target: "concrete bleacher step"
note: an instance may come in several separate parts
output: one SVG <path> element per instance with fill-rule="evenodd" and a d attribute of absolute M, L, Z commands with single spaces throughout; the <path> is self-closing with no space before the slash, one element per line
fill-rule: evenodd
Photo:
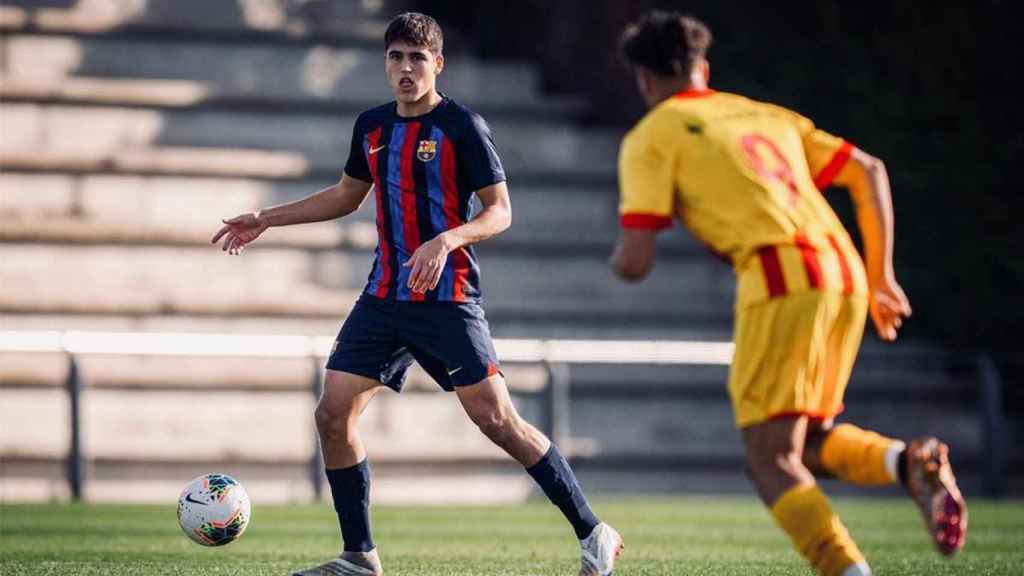
<path fill-rule="evenodd" d="M 204 0 L 148 0 L 144 2 L 125 2 L 121 0 L 44 1 L 34 0 L 6 0 L 0 8 L 0 30 L 37 30 L 88 33 L 108 33 L 113 30 L 174 36 L 213 34 L 222 37 L 244 37 L 285 41 L 313 37 L 323 40 L 368 42 L 382 38 L 387 22 L 381 19 L 381 3 L 348 1 L 318 0 L 297 3 L 284 0 L 229 0 L 212 4 Z"/>
<path fill-rule="evenodd" d="M 306 44 L 280 45 L 253 43 L 247 44 L 186 40 L 149 40 L 110 36 L 75 36 L 14 34 L 0 40 L 7 56 L 0 73 L 0 94 L 8 97 L 65 99 L 98 102 L 120 102 L 172 106 L 216 102 L 276 106 L 313 106 L 355 109 L 364 108 L 392 99 L 383 70 L 383 47 L 333 46 Z M 469 105 L 500 114 L 529 112 L 534 115 L 566 114 L 572 109 L 565 100 L 541 98 L 534 70 L 526 64 L 493 62 L 484 64 L 467 57 L 452 57 L 439 80 L 439 89 Z"/>
<path fill-rule="evenodd" d="M 4 219 L 4 225 L 0 230 L 0 241 L 76 242 L 147 244 L 185 244 L 206 245 L 220 225 L 220 220 L 248 211 L 290 200 L 289 188 L 295 184 L 277 184 L 262 180 L 120 176 L 84 176 L 0 173 L 0 214 Z M 297 246 L 327 248 L 338 246 L 346 241 L 345 229 L 330 223 L 318 223 L 297 227 L 273 228 L 259 240 L 263 246 Z M 324 183 L 309 183 L 307 187 L 310 192 L 328 185 Z"/>
<path fill-rule="evenodd" d="M 43 244 L 0 244 L 0 310 L 20 313 L 59 312 L 125 314 L 159 313 L 206 314 L 241 314 L 336 317 L 348 310 L 356 296 L 356 292 L 324 287 L 322 276 L 353 273 L 344 254 L 317 255 L 291 249 L 268 249 L 248 252 L 242 257 L 229 257 L 214 246 L 206 248 L 80 246 L 51 247 Z M 364 275 L 365 266 L 358 266 L 359 274 Z"/>
<path fill-rule="evenodd" d="M 219 315 L 200 315 L 157 313 L 150 314 L 64 313 L 45 311 L 38 313 L 0 313 L 0 326 L 4 330 L 27 331 L 64 331 L 137 332 L 194 332 L 212 334 L 279 334 L 321 337 L 334 337 L 349 310 L 335 310 L 335 316 L 312 317 L 306 316 L 265 316 L 257 314 Z"/>
<path fill-rule="evenodd" d="M 220 219 L 243 212 L 294 200 L 334 184 L 329 180 L 295 180 L 279 181 L 233 178 L 17 173 L 0 173 L 0 212 L 6 223 L 0 230 L 0 240 L 9 241 L 207 244 Z M 607 254 L 618 233 L 617 214 L 617 190 L 610 188 L 510 183 L 514 225 L 485 246 L 539 252 L 560 251 L 570 257 L 574 251 L 589 250 Z M 376 244 L 375 202 L 371 195 L 356 213 L 335 222 L 272 229 L 259 241 L 260 245 L 283 245 L 325 248 L 344 246 L 371 250 Z M 673 258 L 690 254 L 703 256 L 705 251 L 679 228 L 659 235 L 659 242 L 667 251 L 659 253 L 659 258 Z"/>
<path fill-rule="evenodd" d="M 138 159 L 139 154 L 184 149 L 196 156 L 190 159 L 203 169 L 231 175 L 233 166 L 223 164 L 225 159 L 204 163 L 198 149 L 250 151 L 255 154 L 272 154 L 259 163 L 272 159 L 282 165 L 274 167 L 278 176 L 341 174 L 347 155 L 355 116 L 311 113 L 272 114 L 206 109 L 160 110 L 106 106 L 86 107 L 10 103 L 0 107 L 0 121 L 5 127 L 5 137 L 0 143 L 0 168 L 38 167 L 44 168 L 132 170 L 132 161 L 142 164 L 141 169 L 160 170 L 159 161 Z M 499 120 L 492 123 L 495 140 L 511 179 L 518 174 L 554 174 L 613 177 L 620 134 L 607 130 L 584 129 L 541 122 L 504 122 Z M 167 168 L 193 172 L 195 168 L 171 165 Z"/>
<path fill-rule="evenodd" d="M 731 269 L 712 259 L 704 257 L 662 261 L 657 264 L 648 278 L 639 283 L 626 283 L 615 278 L 607 264 L 607 254 L 582 254 L 565 257 L 547 257 L 543 254 L 503 254 L 497 251 L 491 253 L 484 245 L 478 250 L 483 278 L 482 283 L 488 312 L 556 317 L 571 324 L 574 316 L 585 317 L 589 314 L 603 315 L 621 322 L 636 318 L 664 315 L 668 309 L 678 314 L 730 310 L 733 291 Z"/>
<path fill-rule="evenodd" d="M 49 312 L 124 314 L 159 313 L 223 315 L 242 314 L 331 317 L 348 309 L 363 287 L 372 262 L 370 252 L 309 251 L 281 248 L 252 248 L 239 257 L 228 256 L 216 247 L 175 247 L 106 245 L 62 246 L 0 243 L 0 311 L 24 313 Z M 639 284 L 626 284 L 613 279 L 603 255 L 551 258 L 540 255 L 485 253 L 481 250 L 486 309 L 496 314 L 553 315 L 570 322 L 571 315 L 617 315 L 621 318 L 662 314 L 667 301 L 680 313 L 728 308 L 730 300 L 731 271 L 710 259 L 665 261 L 656 267 L 650 278 Z"/>

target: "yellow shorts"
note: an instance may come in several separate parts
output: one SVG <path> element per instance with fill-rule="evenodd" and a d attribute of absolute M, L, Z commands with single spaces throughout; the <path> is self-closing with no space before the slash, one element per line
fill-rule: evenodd
<path fill-rule="evenodd" d="M 814 419 L 831 419 L 842 411 L 844 394 L 862 338 L 868 308 L 867 297 L 860 295 L 845 295 L 838 292 L 813 290 L 788 295 L 737 309 L 735 323 L 735 351 L 729 377 L 729 391 L 737 427 L 742 428 L 783 416 L 806 415 Z"/>

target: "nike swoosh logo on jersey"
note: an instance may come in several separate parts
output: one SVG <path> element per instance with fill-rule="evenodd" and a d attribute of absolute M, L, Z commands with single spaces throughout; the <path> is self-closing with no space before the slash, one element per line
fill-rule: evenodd
<path fill-rule="evenodd" d="M 196 500 L 191 497 L 191 494 L 187 494 L 185 498 L 186 501 L 192 503 L 200 505 L 207 505 L 205 504 L 207 503 Z"/>
<path fill-rule="evenodd" d="M 369 150 L 369 154 L 374 154 L 387 147 L 386 145 L 383 145 L 375 148 L 371 147 Z"/>

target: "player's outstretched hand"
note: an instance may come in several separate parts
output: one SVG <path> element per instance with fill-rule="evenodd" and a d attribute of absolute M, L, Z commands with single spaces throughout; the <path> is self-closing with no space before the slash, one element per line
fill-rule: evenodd
<path fill-rule="evenodd" d="M 260 218 L 259 212 L 250 212 L 222 221 L 223 225 L 213 237 L 211 243 L 216 244 L 220 239 L 224 238 L 222 249 L 232 255 L 238 255 L 244 250 L 245 246 L 261 235 L 269 226 L 264 219 Z"/>
<path fill-rule="evenodd" d="M 438 236 L 419 246 L 407 262 L 403 266 L 411 268 L 407 285 L 413 292 L 423 293 L 436 288 L 443 273 L 447 257 L 450 250 L 441 236 Z"/>
<path fill-rule="evenodd" d="M 909 301 L 903 290 L 895 280 L 885 280 L 870 288 L 870 314 L 880 337 L 885 341 L 892 341 L 896 339 L 898 330 L 902 325 L 902 319 L 911 317 L 912 311 Z"/>

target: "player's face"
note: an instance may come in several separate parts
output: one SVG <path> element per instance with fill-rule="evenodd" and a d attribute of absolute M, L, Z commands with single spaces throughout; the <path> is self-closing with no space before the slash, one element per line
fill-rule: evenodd
<path fill-rule="evenodd" d="M 403 41 L 397 41 L 388 47 L 386 57 L 386 72 L 390 86 L 397 100 L 401 102 L 410 103 L 418 101 L 434 89 L 437 76 L 443 68 L 443 56 L 439 54 L 434 54 L 429 48 L 421 46 L 413 46 Z"/>

